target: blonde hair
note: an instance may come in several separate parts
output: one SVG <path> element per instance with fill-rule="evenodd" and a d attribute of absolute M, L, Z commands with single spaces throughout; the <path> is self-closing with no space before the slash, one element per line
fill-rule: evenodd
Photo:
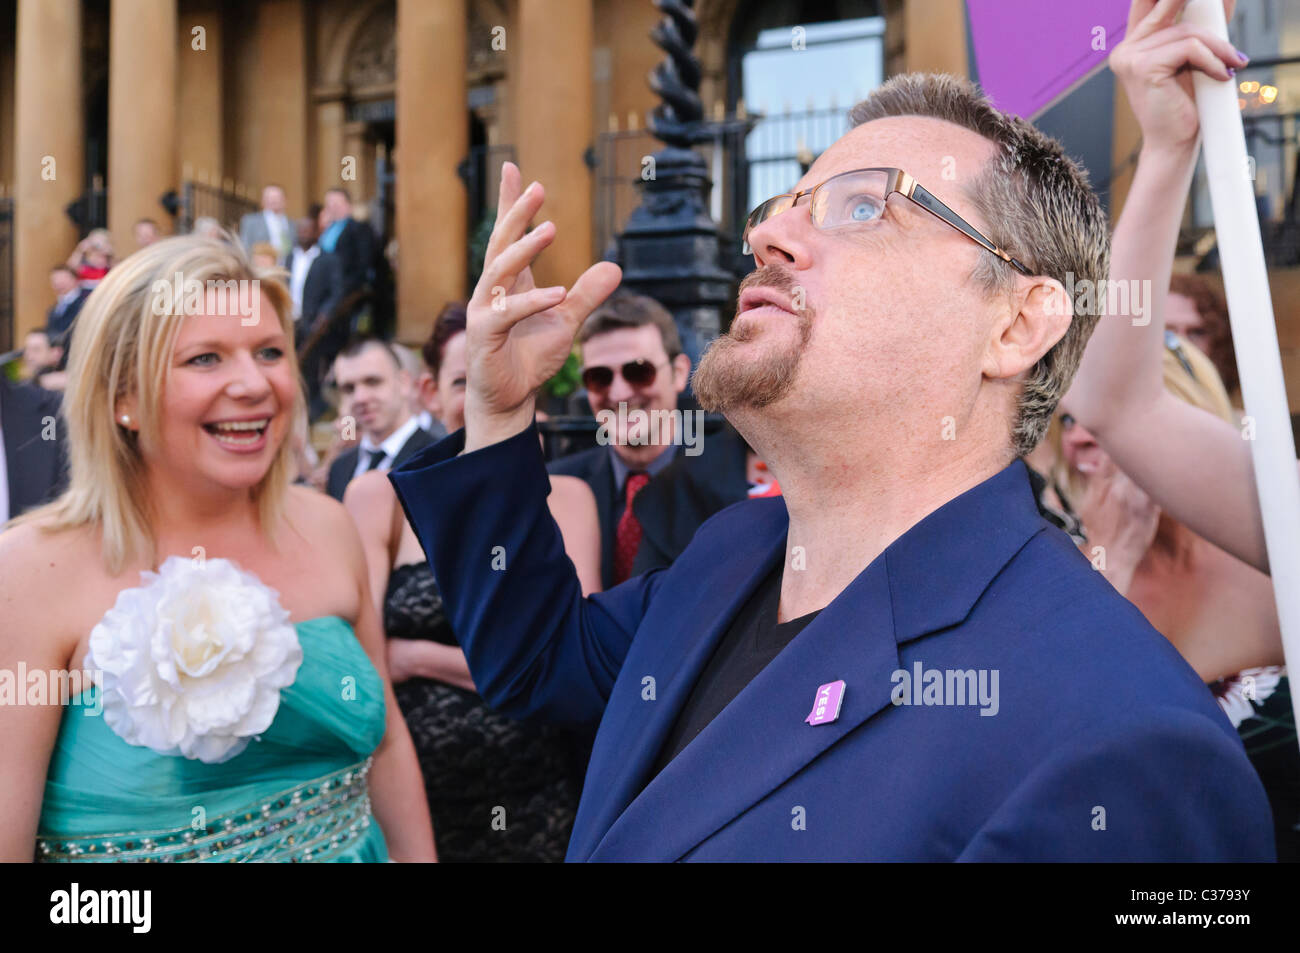
<path fill-rule="evenodd" d="M 145 464 L 139 449 L 139 436 L 116 422 L 117 401 L 134 394 L 141 433 L 156 442 L 175 342 L 186 309 L 156 307 L 156 282 L 171 284 L 181 274 L 186 285 L 257 280 L 287 338 L 286 355 L 294 375 L 298 377 L 289 293 L 273 271 L 257 271 L 233 238 L 216 239 L 191 235 L 165 238 L 129 256 L 110 271 L 89 296 L 76 322 L 61 413 L 66 421 L 70 470 L 68 487 L 57 500 L 24 514 L 12 523 L 37 522 L 48 532 L 90 526 L 99 530 L 105 567 L 115 576 L 129 562 L 142 557 L 153 567 L 157 556 L 144 489 Z M 251 490 L 261 525 L 269 537 L 282 515 L 287 491 L 295 471 L 291 439 L 285 438 L 263 479 Z M 305 403 L 300 386 L 289 419 L 294 420 Z"/>
<path fill-rule="evenodd" d="M 1164 388 L 1171 394 L 1186 403 L 1215 415 L 1231 423 L 1235 423 L 1232 404 L 1219 374 L 1212 360 L 1184 338 L 1175 335 L 1179 348 L 1178 352 L 1167 346 L 1163 349 L 1162 366 Z M 1065 488 L 1073 501 L 1079 498 L 1084 487 L 1065 462 L 1063 451 L 1063 433 L 1059 423 L 1054 421 L 1048 435 L 1055 458 L 1054 473 L 1058 485 Z M 1180 361 L 1180 353 L 1187 366 Z"/>

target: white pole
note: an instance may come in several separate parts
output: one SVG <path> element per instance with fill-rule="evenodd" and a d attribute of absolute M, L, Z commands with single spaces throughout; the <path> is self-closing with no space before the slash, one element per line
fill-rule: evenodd
<path fill-rule="evenodd" d="M 1250 442 L 1270 568 L 1288 672 L 1300 675 L 1300 481 L 1254 193 L 1252 167 L 1247 153 L 1235 82 L 1220 82 L 1197 71 L 1193 73 L 1202 144 L 1233 339 L 1246 414 L 1255 421 L 1255 437 Z M 1189 0 L 1183 20 L 1228 38 L 1222 0 Z M 1296 720 L 1300 725 L 1300 692 L 1293 683 L 1291 697 Z"/>

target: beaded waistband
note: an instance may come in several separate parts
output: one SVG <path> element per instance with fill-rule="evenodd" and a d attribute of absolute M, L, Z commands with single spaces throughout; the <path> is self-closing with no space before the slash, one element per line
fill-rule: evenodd
<path fill-rule="evenodd" d="M 329 861 L 364 835 L 372 822 L 367 780 L 372 761 L 368 760 L 281 792 L 253 806 L 208 819 L 207 827 L 66 837 L 44 833 L 37 839 L 37 862 L 261 862 Z"/>

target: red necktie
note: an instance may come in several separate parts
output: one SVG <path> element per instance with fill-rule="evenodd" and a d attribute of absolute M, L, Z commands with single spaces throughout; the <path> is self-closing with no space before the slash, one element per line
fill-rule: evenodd
<path fill-rule="evenodd" d="M 649 481 L 650 477 L 645 473 L 631 473 L 627 478 L 625 486 L 626 506 L 617 526 L 614 560 L 614 580 L 616 584 L 624 581 L 631 575 L 631 571 L 642 537 L 642 528 L 633 511 L 633 501 L 636 495 Z"/>

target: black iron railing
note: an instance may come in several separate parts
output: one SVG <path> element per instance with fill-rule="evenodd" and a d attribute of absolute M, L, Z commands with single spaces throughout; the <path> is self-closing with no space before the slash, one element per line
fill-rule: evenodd
<path fill-rule="evenodd" d="M 240 220 L 244 215 L 258 210 L 259 204 L 253 197 L 239 193 L 229 185 L 225 187 L 194 181 L 185 181 L 182 185 L 179 206 L 177 210 L 177 234 L 185 234 L 191 232 L 196 221 L 201 218 L 213 218 L 223 227 L 237 232 Z"/>
<path fill-rule="evenodd" d="M 848 108 L 832 108 L 794 113 L 735 115 L 706 123 L 711 136 L 695 147 L 704 157 L 713 182 L 709 208 L 724 239 L 724 265 L 739 277 L 752 269 L 752 260 L 740 254 L 742 227 L 750 209 L 765 198 L 789 190 L 820 152 L 848 129 Z M 599 137 L 596 147 L 595 249 L 602 252 L 611 248 L 614 237 L 622 231 L 630 214 L 641 203 L 640 182 L 656 173 L 649 160 L 658 147 L 657 140 L 645 129 L 607 131 Z"/>

